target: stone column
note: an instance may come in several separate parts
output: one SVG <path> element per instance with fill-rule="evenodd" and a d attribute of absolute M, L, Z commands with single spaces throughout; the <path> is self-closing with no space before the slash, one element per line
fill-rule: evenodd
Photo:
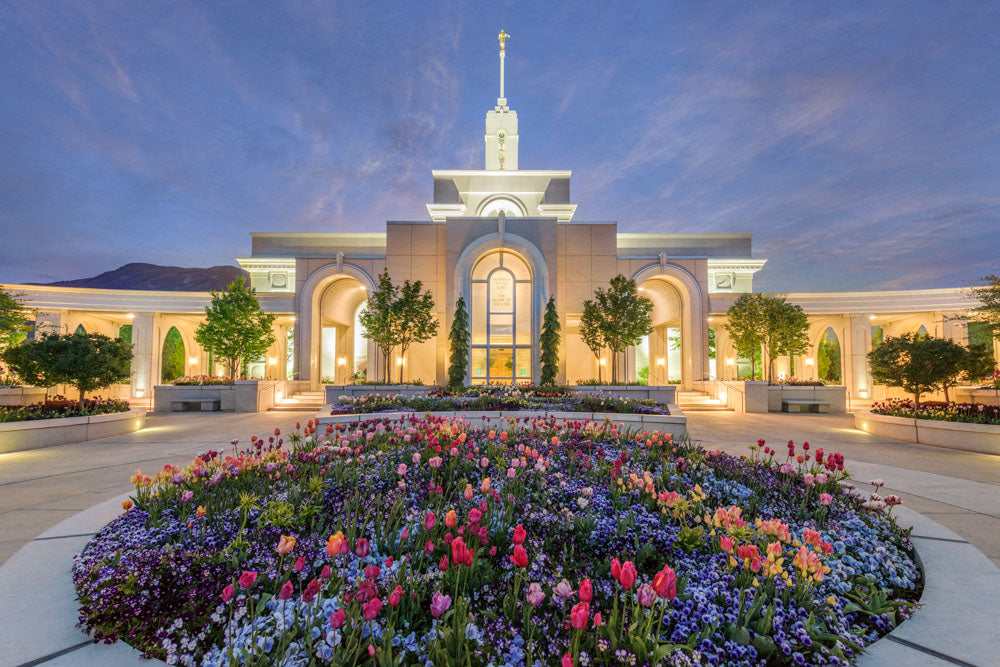
<path fill-rule="evenodd" d="M 159 364 L 160 350 L 157 350 L 157 338 L 156 331 L 159 317 L 154 313 L 137 313 L 131 321 L 133 353 L 130 394 L 131 398 L 142 399 L 150 398 L 154 386 L 159 383 Z"/>
<path fill-rule="evenodd" d="M 944 313 L 943 318 L 943 337 L 956 343 L 964 346 L 968 346 L 968 332 L 966 319 L 950 319 L 957 316 L 958 314 L 949 315 Z"/>
<path fill-rule="evenodd" d="M 849 363 L 844 363 L 844 370 L 850 369 L 849 378 L 846 372 L 844 380 L 848 390 L 852 396 L 864 398 L 872 398 L 872 381 L 870 376 L 867 355 L 870 350 L 871 340 L 871 320 L 868 314 L 850 315 L 848 343 L 850 347 L 849 352 L 849 357 L 845 357 L 845 361 L 849 358 Z M 860 392 L 865 392 L 863 397 Z"/>
<path fill-rule="evenodd" d="M 60 334 L 65 333 L 63 326 L 63 321 L 66 311 L 62 310 L 40 310 L 35 313 L 35 333 L 37 337 L 47 334 Z"/>

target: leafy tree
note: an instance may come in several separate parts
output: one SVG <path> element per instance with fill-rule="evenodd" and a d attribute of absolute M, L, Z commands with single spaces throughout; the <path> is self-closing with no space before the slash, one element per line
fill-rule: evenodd
<path fill-rule="evenodd" d="M 579 332 L 582 340 L 600 362 L 601 354 L 606 345 L 603 332 L 603 315 L 597 303 L 592 300 L 586 300 L 579 325 Z M 599 363 L 598 368 L 598 381 L 602 382 L 602 369 Z"/>
<path fill-rule="evenodd" d="M 975 384 L 992 375 L 996 367 L 996 362 L 990 345 L 979 343 L 970 343 L 966 351 L 961 367 L 961 379 L 970 383 Z"/>
<path fill-rule="evenodd" d="M 970 290 L 969 296 L 981 304 L 971 309 L 971 320 L 985 324 L 995 338 L 1000 339 L 1000 275 L 992 274 L 986 276 L 979 280 L 977 285 Z"/>
<path fill-rule="evenodd" d="M 176 327 L 170 327 L 164 339 L 161 358 L 161 382 L 170 383 L 185 374 L 185 352 L 183 340 Z"/>
<path fill-rule="evenodd" d="M 547 303 L 543 319 L 540 341 L 541 381 L 541 386 L 550 386 L 555 385 L 558 372 L 558 348 L 560 340 L 560 324 L 554 298 L 550 297 Z"/>
<path fill-rule="evenodd" d="M 841 351 L 839 339 L 828 329 L 820 341 L 817 351 L 817 374 L 818 378 L 827 382 L 840 383 L 842 376 Z"/>
<path fill-rule="evenodd" d="M 0 288 L 0 351 L 20 343 L 25 337 L 28 330 L 26 323 L 26 315 L 22 305 L 15 296 Z"/>
<path fill-rule="evenodd" d="M 456 302 L 453 322 L 449 333 L 450 351 L 448 388 L 454 390 L 461 389 L 464 385 L 468 369 L 470 344 L 469 321 L 469 316 L 464 298 L 460 296 Z"/>
<path fill-rule="evenodd" d="M 386 383 L 390 382 L 390 361 L 392 349 L 395 345 L 396 326 L 396 315 L 393 310 L 394 305 L 398 297 L 398 289 L 392 282 L 386 268 L 378 277 L 375 288 L 368 296 L 365 309 L 359 313 L 359 320 L 365 331 L 365 337 L 373 341 L 383 359 L 383 376 Z"/>
<path fill-rule="evenodd" d="M 83 400 L 85 393 L 129 379 L 131 370 L 132 353 L 130 345 L 121 339 L 83 332 L 69 334 L 46 335 L 36 340 L 26 342 L 3 351 L 2 357 L 27 384 L 43 387 L 49 387 L 59 384 L 73 385 L 79 392 L 79 401 Z"/>
<path fill-rule="evenodd" d="M 622 275 L 618 275 L 611 279 L 609 289 L 598 288 L 594 295 L 602 316 L 601 327 L 604 341 L 612 354 L 612 382 L 618 382 L 618 354 L 628 347 L 636 344 L 645 336 L 652 332 L 651 319 L 650 314 L 653 308 L 653 303 L 649 298 L 639 295 L 635 280 L 626 278 Z"/>
<path fill-rule="evenodd" d="M 394 315 L 393 342 L 400 347 L 400 357 L 404 358 L 409 347 L 414 343 L 424 342 L 437 334 L 438 322 L 433 316 L 434 303 L 431 291 L 422 292 L 422 281 L 405 280 L 392 307 Z M 399 383 L 403 382 L 403 365 L 399 364 Z"/>
<path fill-rule="evenodd" d="M 808 349 L 808 317 L 799 305 L 788 303 L 785 298 L 775 295 L 762 295 L 761 302 L 765 325 L 762 341 L 762 345 L 766 358 L 768 383 L 773 381 L 774 360 L 780 356 L 789 356 L 800 354 Z"/>
<path fill-rule="evenodd" d="M 895 337 L 886 337 L 881 345 L 868 355 L 872 376 L 875 382 L 901 388 L 914 395 L 915 408 L 920 409 L 920 395 L 940 387 L 944 388 L 947 396 L 947 387 L 951 379 L 959 374 L 964 353 L 962 347 L 948 340 L 911 333 L 906 333 Z"/>
<path fill-rule="evenodd" d="M 766 329 L 766 321 L 761 294 L 748 293 L 740 296 L 730 307 L 727 313 L 727 321 L 725 327 L 731 338 L 739 356 L 751 359 L 751 381 L 757 378 L 756 366 L 757 354 L 761 349 Z"/>
<path fill-rule="evenodd" d="M 211 304 L 206 309 L 206 321 L 199 326 L 195 334 L 195 339 L 204 349 L 208 350 L 228 364 L 231 380 L 235 380 L 238 371 L 244 372 L 247 364 L 260 358 L 277 339 L 273 331 L 274 314 L 264 313 L 261 308 L 254 289 L 247 286 L 245 277 L 240 277 L 230 285 L 225 292 L 211 292 Z"/>

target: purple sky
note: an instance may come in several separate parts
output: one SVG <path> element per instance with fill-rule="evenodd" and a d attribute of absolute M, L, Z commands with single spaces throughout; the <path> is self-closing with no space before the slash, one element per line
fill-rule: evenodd
<path fill-rule="evenodd" d="M 771 261 L 757 277 L 760 290 L 791 291 L 960 286 L 1000 266 L 1000 2 L 583 3 L 401 3 L 263 2 L 47 2 L 0 4 L 0 282 L 50 281 L 93 275 L 131 261 L 190 266 L 222 265 L 249 254 L 250 231 L 383 231 L 385 219 L 426 219 L 424 204 L 431 196 L 431 168 L 483 168 L 483 121 L 497 94 L 497 33 L 501 25 L 509 34 L 506 95 L 520 118 L 520 167 L 527 169 L 572 169 L 576 220 L 618 220 L 621 231 L 754 234 L 754 253 Z"/>

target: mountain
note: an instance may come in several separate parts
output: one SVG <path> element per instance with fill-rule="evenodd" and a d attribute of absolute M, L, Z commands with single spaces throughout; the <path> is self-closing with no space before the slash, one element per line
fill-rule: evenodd
<path fill-rule="evenodd" d="M 200 291 L 223 290 L 237 278 L 244 277 L 249 281 L 249 274 L 240 268 L 232 266 L 218 266 L 207 268 L 189 268 L 157 265 L 144 263 L 130 263 L 119 268 L 90 278 L 44 283 L 42 285 L 51 286 L 108 289 L 171 291 Z"/>

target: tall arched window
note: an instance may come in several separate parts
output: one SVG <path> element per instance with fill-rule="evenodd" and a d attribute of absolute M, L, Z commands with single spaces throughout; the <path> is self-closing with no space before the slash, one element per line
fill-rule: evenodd
<path fill-rule="evenodd" d="M 532 276 L 527 263 L 514 252 L 501 250 L 486 255 L 479 259 L 471 272 L 470 321 L 470 379 L 472 384 L 499 383 L 530 383 L 532 379 L 532 314 L 531 310 Z"/>

